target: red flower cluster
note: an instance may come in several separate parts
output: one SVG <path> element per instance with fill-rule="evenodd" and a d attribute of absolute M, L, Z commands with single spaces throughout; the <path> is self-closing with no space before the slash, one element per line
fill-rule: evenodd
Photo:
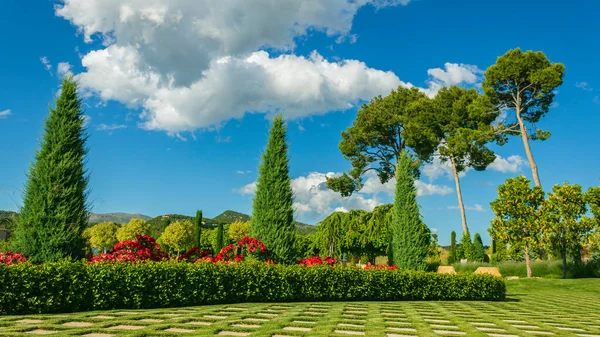
<path fill-rule="evenodd" d="M 194 262 L 208 261 L 213 263 L 218 262 L 239 262 L 244 261 L 246 257 L 251 257 L 256 260 L 265 261 L 267 250 L 265 245 L 259 240 L 255 238 L 244 237 L 236 244 L 231 244 L 222 248 L 222 249 L 216 257 L 205 256 L 201 256 Z"/>
<path fill-rule="evenodd" d="M 314 257 L 310 257 L 303 260 L 299 260 L 298 263 L 305 266 L 322 265 L 324 265 L 323 264 L 332 266 L 336 264 L 337 263 L 337 259 L 330 257 L 312 256 Z"/>
<path fill-rule="evenodd" d="M 149 236 L 141 236 L 137 235 L 135 240 L 126 240 L 118 243 L 114 246 L 112 251 L 98 255 L 89 259 L 89 263 L 104 262 L 122 262 L 153 261 L 169 260 L 168 254 L 160 251 L 161 247 L 156 242 L 156 240 Z"/>
<path fill-rule="evenodd" d="M 196 247 L 194 247 L 182 255 L 178 260 L 181 261 L 192 262 L 202 258 L 209 257 L 211 253 L 209 250 L 200 251 L 200 248 Z"/>
<path fill-rule="evenodd" d="M 8 265 L 26 262 L 28 260 L 22 254 L 15 252 L 11 250 L 6 253 L 0 253 L 0 264 L 4 264 Z"/>
<path fill-rule="evenodd" d="M 398 269 L 398 266 L 389 266 L 388 264 L 382 265 L 371 264 L 370 262 L 368 263 L 367 263 L 364 269 L 369 270 L 374 269 L 391 270 Z"/>

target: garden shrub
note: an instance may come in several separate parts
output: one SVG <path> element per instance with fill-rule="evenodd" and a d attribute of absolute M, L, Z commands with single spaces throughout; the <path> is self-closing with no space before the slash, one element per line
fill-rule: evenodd
<path fill-rule="evenodd" d="M 376 269 L 367 270 L 337 266 L 327 266 L 276 265 L 258 262 L 228 263 L 181 263 L 173 261 L 159 262 L 111 263 L 60 262 L 37 265 L 26 263 L 11 265 L 0 265 L 0 312 L 10 314 L 47 313 L 115 309 L 139 309 L 242 302 L 306 301 L 425 300 L 504 300 L 506 290 L 504 281 L 485 275 L 442 275 L 420 271 L 411 271 Z"/>
<path fill-rule="evenodd" d="M 463 264 L 457 263 L 453 265 L 457 272 L 473 273 L 478 267 L 485 267 L 494 266 L 498 267 L 501 274 L 505 277 L 515 276 L 522 277 L 527 277 L 525 262 L 508 261 L 495 264 L 479 263 L 471 263 Z M 585 263 L 576 263 L 572 262 L 567 265 L 567 278 L 595 278 L 600 277 L 600 259 L 592 259 Z M 532 263 L 532 271 L 534 277 L 553 278 L 561 278 L 562 272 L 562 261 L 536 261 Z"/>

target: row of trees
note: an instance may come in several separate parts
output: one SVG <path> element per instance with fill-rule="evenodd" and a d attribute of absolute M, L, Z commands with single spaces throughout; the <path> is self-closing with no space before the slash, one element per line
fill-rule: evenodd
<path fill-rule="evenodd" d="M 352 162 L 352 171 L 341 176 L 329 179 L 327 183 L 330 188 L 346 196 L 362 188 L 362 176 L 368 171 L 376 171 L 382 184 L 398 174 L 396 164 L 405 152 L 409 152 L 414 160 L 413 167 L 417 171 L 421 161 L 428 161 L 437 156 L 444 162 L 449 162 L 453 172 L 464 234 L 468 233 L 468 228 L 459 176 L 466 169 L 484 170 L 497 157 L 487 144 L 493 143 L 504 146 L 509 136 L 520 134 L 536 186 L 541 186 L 536 163 L 529 144 L 529 140 L 543 140 L 549 137 L 549 132 L 537 128 L 536 124 L 549 110 L 555 94 L 555 88 L 561 85 L 565 67 L 559 63 L 551 63 L 543 53 L 513 49 L 497 59 L 496 63 L 486 70 L 482 94 L 475 89 L 468 89 L 455 86 L 442 88 L 432 100 L 418 89 L 400 87 L 384 97 L 379 96 L 362 106 L 352 126 L 343 132 L 339 147 L 343 155 Z"/>
<path fill-rule="evenodd" d="M 552 190 L 547 196 L 540 186 L 531 187 L 531 182 L 523 176 L 505 180 L 507 181 L 498 187 L 498 198 L 490 204 L 496 216 L 491 225 L 490 233 L 496 242 L 495 246 L 509 244 L 513 249 L 524 248 L 528 277 L 532 277 L 531 258 L 531 250 L 536 250 L 542 254 L 563 258 L 563 278 L 567 275 L 567 257 L 572 256 L 575 261 L 581 261 L 581 250 L 586 246 L 596 248 L 600 234 L 600 187 L 591 187 L 584 193 L 580 185 L 564 183 L 563 185 L 555 185 Z"/>

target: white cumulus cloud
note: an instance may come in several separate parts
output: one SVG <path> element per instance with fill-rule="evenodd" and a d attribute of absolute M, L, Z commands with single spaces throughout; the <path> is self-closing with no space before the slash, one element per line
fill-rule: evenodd
<path fill-rule="evenodd" d="M 488 167 L 489 169 L 503 173 L 517 173 L 521 171 L 522 167 L 527 166 L 527 161 L 523 157 L 516 155 L 512 155 L 506 158 L 502 158 L 500 155 L 496 155 L 496 159 Z"/>
<path fill-rule="evenodd" d="M 72 75 L 72 70 L 71 72 L 72 66 L 70 63 L 66 62 L 59 62 L 57 66 L 57 72 L 60 77 L 67 75 Z"/>
<path fill-rule="evenodd" d="M 318 222 L 334 211 L 347 211 L 357 209 L 371 211 L 377 206 L 391 201 L 394 191 L 395 180 L 382 185 L 376 175 L 370 172 L 366 175 L 363 189 L 348 197 L 343 197 L 338 193 L 327 188 L 326 183 L 327 177 L 339 176 L 339 173 L 328 172 L 328 173 L 311 172 L 307 175 L 293 179 L 291 184 L 294 192 L 294 208 L 297 215 L 310 221 Z M 445 195 L 453 191 L 448 186 L 427 184 L 416 180 L 415 185 L 418 196 L 435 195 Z M 235 192 L 245 195 L 254 195 L 256 190 L 256 181 L 240 188 Z"/>
<path fill-rule="evenodd" d="M 478 212 L 485 212 L 485 210 L 482 205 L 478 204 L 474 204 L 473 206 L 465 206 L 465 210 L 473 211 Z M 460 209 L 459 208 L 458 206 L 448 206 L 447 209 L 456 210 Z"/>

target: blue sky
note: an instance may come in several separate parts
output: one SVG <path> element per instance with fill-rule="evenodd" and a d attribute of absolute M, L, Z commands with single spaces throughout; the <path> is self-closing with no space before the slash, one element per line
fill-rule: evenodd
<path fill-rule="evenodd" d="M 295 189 L 298 220 L 315 223 L 335 209 L 368 208 L 391 200 L 389 186 L 381 186 L 371 179 L 366 190 L 346 200 L 323 188 L 324 175 L 344 172 L 349 166 L 337 149 L 341 132 L 351 124 L 360 102 L 400 85 L 414 85 L 433 95 L 437 86 L 447 84 L 475 86 L 481 81 L 481 73 L 500 55 L 514 47 L 544 51 L 552 61 L 565 63 L 566 75 L 555 101 L 556 105 L 538 126 L 552 131 L 550 140 L 532 144 L 544 188 L 567 181 L 588 187 L 600 183 L 597 127 L 600 123 L 600 48 L 595 13 L 600 12 L 600 4 L 592 1 L 549 1 L 337 0 L 291 0 L 250 2 L 102 0 L 35 1 L 5 0 L 0 15 L 0 78 L 0 209 L 18 210 L 27 170 L 37 147 L 49 105 L 53 103 L 62 75 L 71 71 L 81 82 L 90 136 L 89 144 L 90 196 L 94 212 L 137 212 L 153 216 L 166 213 L 192 214 L 202 208 L 207 216 L 215 216 L 227 208 L 251 214 L 252 186 L 268 133 L 270 115 L 282 108 L 289 123 L 290 167 Z M 468 172 L 461 180 L 470 228 L 489 241 L 486 230 L 493 215 L 488 204 L 496 196 L 496 186 L 508 178 L 522 173 L 531 178 L 520 139 L 515 138 L 496 151 L 500 158 L 485 172 Z M 449 231 L 461 229 L 454 184 L 441 163 L 424 166 L 419 199 L 427 225 L 438 230 L 441 244 L 449 242 Z"/>

